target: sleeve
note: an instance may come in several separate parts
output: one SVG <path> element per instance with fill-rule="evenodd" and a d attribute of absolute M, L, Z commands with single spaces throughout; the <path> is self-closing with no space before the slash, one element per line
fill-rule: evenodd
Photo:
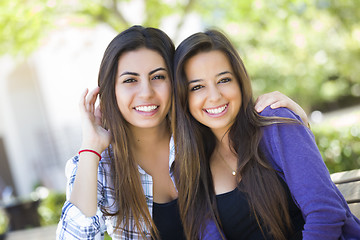
<path fill-rule="evenodd" d="M 105 230 L 105 223 L 104 218 L 102 213 L 98 207 L 96 215 L 91 217 L 87 217 L 74 205 L 69 201 L 70 196 L 74 182 L 77 170 L 78 164 L 78 155 L 67 161 L 65 169 L 65 173 L 68 181 L 66 192 L 66 200 L 62 209 L 61 217 L 57 227 L 56 236 L 56 240 L 81 239 L 103 239 Z M 103 201 L 103 197 L 100 193 L 99 189 L 102 189 L 102 183 L 100 177 L 98 180 L 98 203 Z"/>
<path fill-rule="evenodd" d="M 225 237 L 225 235 L 224 238 L 220 235 L 224 235 L 221 233 L 220 232 L 215 223 L 213 220 L 209 220 L 206 224 L 204 231 L 200 237 L 200 239 L 211 240 L 226 240 Z"/>
<path fill-rule="evenodd" d="M 325 239 L 330 240 L 339 238 L 342 232 L 342 228 L 347 218 L 347 213 L 345 205 L 345 200 L 331 180 L 328 170 L 317 147 L 313 134 L 308 128 L 301 124 L 287 124 L 281 123 L 264 127 L 263 137 L 261 141 L 261 146 L 265 154 L 271 162 L 275 169 L 280 171 L 292 194 L 294 199 L 300 208 L 304 217 L 305 223 L 303 233 L 303 240 Z M 261 115 L 285 117 L 300 120 L 300 118 L 288 109 L 282 108 L 274 110 L 268 108 Z"/>

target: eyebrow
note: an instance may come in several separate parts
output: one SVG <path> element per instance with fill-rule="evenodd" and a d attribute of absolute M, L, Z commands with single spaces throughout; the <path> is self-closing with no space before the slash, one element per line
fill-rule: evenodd
<path fill-rule="evenodd" d="M 149 76 L 150 75 L 158 71 L 162 71 L 161 70 L 168 72 L 167 71 L 165 68 L 161 67 L 157 68 L 149 72 Z"/>
<path fill-rule="evenodd" d="M 218 77 L 222 75 L 229 74 L 233 75 L 232 72 L 228 71 L 224 71 L 222 72 L 221 72 L 217 74 L 216 73 L 216 77 Z M 202 79 L 194 79 L 196 80 L 192 80 L 187 83 L 190 84 L 202 81 Z"/>
<path fill-rule="evenodd" d="M 139 75 L 139 74 L 134 72 L 130 72 L 126 71 L 127 72 L 123 72 L 119 77 L 126 75 L 140 76 Z"/>
<path fill-rule="evenodd" d="M 228 71 L 223 71 L 225 72 L 221 72 L 215 76 L 221 76 L 222 75 L 229 74 L 233 75 L 232 72 Z"/>
<path fill-rule="evenodd" d="M 187 83 L 190 84 L 202 81 L 202 79 L 194 79 L 196 80 L 192 80 Z"/>
<path fill-rule="evenodd" d="M 127 71 L 125 72 L 122 73 L 122 75 L 121 73 L 119 77 L 126 75 L 140 76 L 141 75 L 135 72 L 131 72 Z M 158 71 L 162 71 L 161 70 L 168 72 L 167 71 L 165 68 L 161 67 L 155 69 L 151 71 L 150 71 L 148 75 L 150 75 Z"/>

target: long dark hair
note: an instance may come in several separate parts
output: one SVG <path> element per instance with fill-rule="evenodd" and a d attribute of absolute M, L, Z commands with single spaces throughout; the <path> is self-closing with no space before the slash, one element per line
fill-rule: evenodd
<path fill-rule="evenodd" d="M 174 44 L 168 36 L 161 30 L 154 28 L 145 28 L 141 26 L 133 26 L 117 35 L 109 44 L 104 54 L 101 64 L 98 79 L 98 84 L 100 87 L 100 102 L 104 127 L 111 130 L 113 137 L 112 150 L 113 154 L 108 153 L 112 158 L 110 169 L 113 182 L 114 192 L 115 196 L 116 212 L 109 212 L 106 208 L 101 209 L 106 216 L 117 216 L 117 229 L 121 226 L 125 229 L 137 229 L 144 239 L 146 237 L 144 233 L 146 229 L 150 230 L 153 238 L 158 236 L 158 232 L 151 217 L 146 201 L 141 183 L 137 164 L 134 160 L 130 145 L 132 135 L 127 123 L 120 111 L 117 102 L 115 92 L 115 87 L 118 63 L 120 57 L 123 53 L 135 50 L 143 47 L 149 49 L 154 50 L 162 56 L 165 62 L 172 85 L 173 79 L 173 58 L 175 50 Z M 130 226 L 131 218 L 134 218 L 134 226 Z"/>
<path fill-rule="evenodd" d="M 259 144 L 262 137 L 261 127 L 276 123 L 295 123 L 288 119 L 262 117 L 255 112 L 252 93 L 251 82 L 244 65 L 236 50 L 224 34 L 216 30 L 211 30 L 203 33 L 196 33 L 183 41 L 176 50 L 174 63 L 175 69 L 175 80 L 173 114 L 173 126 L 175 135 L 176 153 L 176 172 L 180 212 L 187 239 L 197 239 L 202 233 L 207 222 L 212 219 L 220 230 L 221 224 L 219 220 L 216 205 L 216 201 L 209 161 L 216 144 L 216 139 L 209 128 L 203 125 L 193 118 L 189 111 L 188 102 L 188 81 L 185 73 L 184 66 L 189 59 L 198 53 L 219 50 L 227 56 L 240 87 L 242 100 L 241 107 L 233 125 L 229 128 L 229 144 L 233 149 L 238 157 L 237 164 L 237 179 L 239 183 L 241 178 L 242 184 L 237 187 L 247 195 L 249 204 L 255 215 L 262 232 L 261 222 L 275 239 L 286 239 L 286 235 L 291 231 L 291 224 L 285 192 L 277 176 L 275 171 L 264 157 L 259 148 Z"/>

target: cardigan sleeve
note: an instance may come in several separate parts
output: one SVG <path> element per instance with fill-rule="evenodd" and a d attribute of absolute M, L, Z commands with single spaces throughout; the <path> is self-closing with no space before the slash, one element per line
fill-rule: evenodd
<path fill-rule="evenodd" d="M 343 226 L 346 220 L 347 210 L 345 200 L 331 180 L 329 172 L 323 160 L 315 142 L 314 136 L 308 128 L 301 124 L 289 124 L 282 123 L 271 125 L 263 128 L 263 137 L 261 141 L 261 147 L 265 155 L 275 169 L 279 171 L 287 184 L 295 201 L 301 209 L 305 222 L 303 233 L 303 240 L 328 239 L 326 240 L 338 239 L 341 235 Z M 285 108 L 274 109 L 266 108 L 261 115 L 265 116 L 276 116 L 301 120 L 297 115 Z"/>
<path fill-rule="evenodd" d="M 205 225 L 205 227 L 204 231 L 200 237 L 200 239 L 209 240 L 226 240 L 224 235 L 222 238 L 222 235 L 216 225 L 214 221 L 212 220 L 208 220 Z"/>

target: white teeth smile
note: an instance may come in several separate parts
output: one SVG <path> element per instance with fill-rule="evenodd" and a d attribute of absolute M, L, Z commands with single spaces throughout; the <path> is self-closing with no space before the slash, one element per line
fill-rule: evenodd
<path fill-rule="evenodd" d="M 134 108 L 138 111 L 146 112 L 150 112 L 158 108 L 158 106 L 154 105 L 150 105 L 152 106 L 138 106 Z"/>
<path fill-rule="evenodd" d="M 218 114 L 224 111 L 227 107 L 227 105 L 224 105 L 224 106 L 217 108 L 209 109 L 205 109 L 205 111 L 211 114 Z"/>

